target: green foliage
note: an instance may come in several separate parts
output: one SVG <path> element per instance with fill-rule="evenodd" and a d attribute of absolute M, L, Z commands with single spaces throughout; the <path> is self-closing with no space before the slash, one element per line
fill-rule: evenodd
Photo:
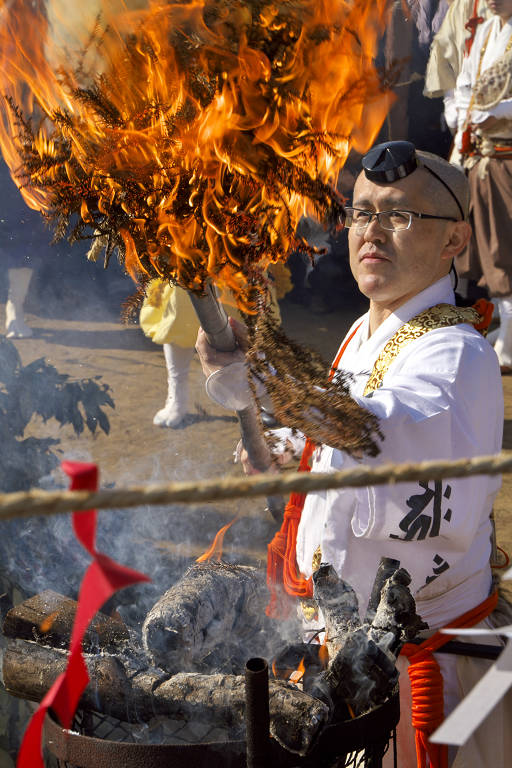
<path fill-rule="evenodd" d="M 110 428 L 109 420 L 104 410 L 106 406 L 114 408 L 109 386 L 98 382 L 101 377 L 77 380 L 70 380 L 70 376 L 58 372 L 56 368 L 41 358 L 23 367 L 17 348 L 5 336 L 0 339 L 0 491 L 25 490 L 36 484 L 39 478 L 53 470 L 58 464 L 57 450 L 60 440 L 53 438 L 24 437 L 25 430 L 34 416 L 39 416 L 45 422 L 53 418 L 62 426 L 71 425 L 76 435 L 82 434 L 86 428 L 93 435 L 98 428 L 108 435 Z"/>

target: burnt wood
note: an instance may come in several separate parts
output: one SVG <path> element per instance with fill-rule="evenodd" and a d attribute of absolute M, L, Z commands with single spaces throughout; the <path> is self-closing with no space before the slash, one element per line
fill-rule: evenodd
<path fill-rule="evenodd" d="M 77 602 L 51 590 L 45 591 L 12 608 L 6 615 L 3 625 L 3 634 L 7 637 L 31 640 L 57 648 L 66 648 L 69 644 L 77 607 Z M 83 646 L 85 650 L 115 647 L 120 645 L 129 639 L 128 630 L 120 617 L 110 617 L 100 612 L 94 618 L 84 637 Z"/>
<path fill-rule="evenodd" d="M 382 588 L 380 601 L 374 617 L 368 631 L 368 636 L 384 650 L 397 657 L 403 644 L 413 639 L 421 631 L 428 628 L 428 624 L 422 621 L 416 612 L 416 605 L 409 588 L 411 577 L 405 569 L 401 568 L 394 572 L 392 576 L 386 580 Z"/>
<path fill-rule="evenodd" d="M 141 669 L 141 660 L 121 653 L 114 655 L 105 653 L 84 655 L 91 680 L 80 701 L 80 707 L 85 710 L 99 711 L 125 722 L 142 722 L 151 720 L 155 716 L 166 716 L 177 719 L 211 722 L 233 729 L 234 734 L 242 734 L 245 709 L 245 679 L 243 675 L 181 673 L 171 676 L 157 668 Z M 283 747 L 297 754 L 305 754 L 329 719 L 329 710 L 327 705 L 289 683 L 277 680 L 269 680 L 270 732 Z M 62 650 L 43 646 L 31 641 L 11 639 L 4 653 L 3 678 L 7 692 L 15 696 L 37 702 L 42 699 L 58 675 L 64 671 L 67 661 L 67 653 Z"/>
<path fill-rule="evenodd" d="M 264 656 L 268 633 L 263 630 L 267 623 L 265 612 L 268 596 L 263 572 L 251 567 L 208 561 L 203 563 L 196 563 L 187 570 L 181 579 L 162 596 L 148 613 L 143 625 L 142 636 L 143 646 L 155 664 L 171 672 L 192 671 L 221 668 L 225 671 L 243 671 L 247 658 L 251 656 Z M 232 670 L 224 669 L 224 665 L 231 658 Z"/>
<path fill-rule="evenodd" d="M 356 630 L 361 624 L 359 614 L 357 597 L 352 587 L 338 576 L 332 565 L 322 563 L 313 575 L 314 597 L 322 613 L 325 623 L 326 643 L 330 660 L 333 660 L 343 644 L 345 635 L 349 632 Z"/>

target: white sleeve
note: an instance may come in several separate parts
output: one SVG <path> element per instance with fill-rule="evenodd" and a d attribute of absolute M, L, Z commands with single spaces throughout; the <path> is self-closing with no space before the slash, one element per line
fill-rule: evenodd
<path fill-rule="evenodd" d="M 282 427 L 267 431 L 274 444 L 273 453 L 278 455 L 284 453 L 287 448 L 291 445 L 294 457 L 300 457 L 305 446 L 306 437 L 300 431 L 287 427 Z"/>
<path fill-rule="evenodd" d="M 446 92 L 443 100 L 444 104 L 444 115 L 446 122 L 452 134 L 453 134 L 457 131 L 458 117 L 457 108 L 454 91 L 453 89 Z"/>

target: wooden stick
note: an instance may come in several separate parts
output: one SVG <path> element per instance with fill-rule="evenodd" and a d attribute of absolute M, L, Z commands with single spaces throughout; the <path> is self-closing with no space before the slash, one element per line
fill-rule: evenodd
<path fill-rule="evenodd" d="M 0 494 L 0 520 L 41 515 L 65 514 L 72 511 L 96 508 L 127 508 L 150 505 L 191 504 L 289 493 L 293 491 L 306 492 L 338 488 L 391 484 L 410 481 L 433 480 L 445 478 L 467 477 L 482 474 L 492 475 L 512 473 L 512 451 L 495 455 L 447 461 L 427 461 L 418 463 L 386 464 L 376 467 L 362 465 L 351 469 L 330 473 L 292 473 L 211 479 L 202 481 L 189 481 L 114 489 L 106 489 L 95 492 L 75 491 L 45 491 L 36 489 L 26 492 Z"/>

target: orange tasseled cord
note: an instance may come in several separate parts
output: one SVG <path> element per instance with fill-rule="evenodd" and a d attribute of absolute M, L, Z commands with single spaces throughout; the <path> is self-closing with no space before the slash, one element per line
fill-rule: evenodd
<path fill-rule="evenodd" d="M 440 668 L 432 653 L 451 640 L 451 636 L 439 631 L 419 645 L 406 642 L 400 653 L 407 657 L 409 662 L 408 671 L 411 685 L 412 701 L 412 724 L 415 730 L 417 761 L 417 768 L 427 768 L 427 756 L 430 761 L 430 768 L 448 768 L 448 751 L 446 746 L 430 743 L 429 737 L 441 724 L 444 719 L 443 679 Z M 487 599 L 449 624 L 449 628 L 468 628 L 474 626 L 490 615 L 496 606 L 499 592 L 495 591 Z"/>
<path fill-rule="evenodd" d="M 485 337 L 492 319 L 494 308 L 494 304 L 486 299 L 484 298 L 479 298 L 472 307 L 478 312 L 481 317 L 481 321 L 474 324 L 475 329 L 481 332 Z"/>

